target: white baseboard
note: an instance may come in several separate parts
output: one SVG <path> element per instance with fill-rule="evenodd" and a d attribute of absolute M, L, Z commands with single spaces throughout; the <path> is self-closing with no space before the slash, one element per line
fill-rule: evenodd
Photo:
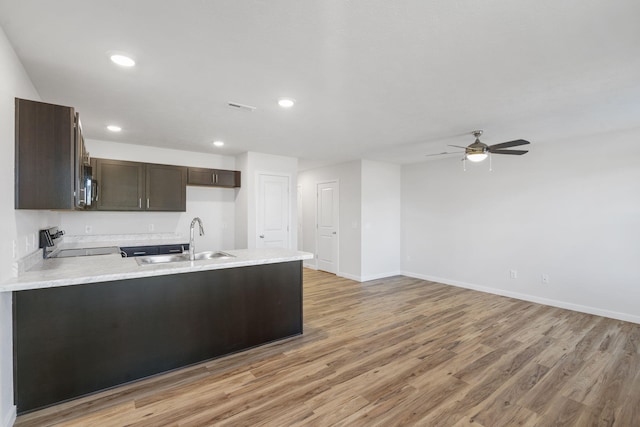
<path fill-rule="evenodd" d="M 378 274 L 363 276 L 349 274 L 349 273 L 340 272 L 336 275 L 342 277 L 359 282 L 365 282 L 373 280 L 381 279 L 403 274 L 399 271 L 395 272 L 379 273 Z"/>
<path fill-rule="evenodd" d="M 346 278 L 352 280 L 356 281 L 361 282 L 360 277 L 361 276 L 354 275 L 347 273 L 339 272 L 338 271 L 337 276 Z"/>
<path fill-rule="evenodd" d="M 368 281 L 381 279 L 399 275 L 403 274 L 399 271 L 394 271 L 396 272 L 390 272 L 374 274 L 374 275 L 361 276 L 361 282 L 366 282 Z"/>
<path fill-rule="evenodd" d="M 309 263 L 303 262 L 303 267 L 305 268 L 314 269 L 312 270 L 317 270 L 317 265 L 316 267 L 315 263 Z"/>
<path fill-rule="evenodd" d="M 438 277 L 405 271 L 401 273 L 406 276 L 440 283 L 479 291 L 508 297 L 555 307 L 616 319 L 640 324 L 640 316 L 631 314 L 612 311 L 595 307 L 581 305 L 559 300 L 551 299 L 494 288 Z"/>
<path fill-rule="evenodd" d="M 12 405 L 7 413 L 4 418 L 3 422 L 2 427 L 11 427 L 15 424 L 17 414 L 15 405 Z"/>

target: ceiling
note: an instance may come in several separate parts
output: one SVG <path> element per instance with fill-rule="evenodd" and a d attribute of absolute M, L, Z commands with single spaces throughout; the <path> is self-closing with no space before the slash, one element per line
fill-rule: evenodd
<path fill-rule="evenodd" d="M 484 128 L 483 141 L 490 144 L 523 137 L 535 143 L 640 126 L 640 2 L 636 0 L 392 0 L 114 0 L 97 2 L 82 0 L 0 0 L 0 23 L 43 100 L 75 107 L 80 112 L 86 138 L 228 155 L 251 151 L 298 157 L 302 169 L 361 158 L 405 163 L 427 160 L 423 155 L 443 151 L 447 144 L 466 145 L 474 141 L 468 132 Z M 121 68 L 108 60 L 111 52 L 126 52 L 138 62 L 132 69 Z M 297 104 L 287 111 L 276 104 L 279 97 L 293 97 Z M 228 101 L 255 106 L 254 112 L 238 111 L 227 106 Z M 124 128 L 118 135 L 105 130 L 113 122 Z M 216 138 L 226 142 L 222 149 L 211 145 Z"/>

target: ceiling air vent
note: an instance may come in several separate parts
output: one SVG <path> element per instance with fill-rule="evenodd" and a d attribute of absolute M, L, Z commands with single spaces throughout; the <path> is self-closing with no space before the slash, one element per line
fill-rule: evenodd
<path fill-rule="evenodd" d="M 256 108 L 255 106 L 245 105 L 247 104 L 242 104 L 234 102 L 228 102 L 228 106 L 234 109 L 240 110 L 242 111 L 251 112 L 255 110 Z"/>

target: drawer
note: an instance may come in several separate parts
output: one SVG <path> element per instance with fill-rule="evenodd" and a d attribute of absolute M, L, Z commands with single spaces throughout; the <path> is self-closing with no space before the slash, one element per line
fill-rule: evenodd
<path fill-rule="evenodd" d="M 158 246 L 135 246 L 133 247 L 121 247 L 120 250 L 125 253 L 127 257 L 131 257 L 151 255 L 158 255 Z"/>
<path fill-rule="evenodd" d="M 179 244 L 177 245 L 161 245 L 157 247 L 158 249 L 158 254 L 166 254 L 181 253 L 189 250 L 189 244 Z"/>
<path fill-rule="evenodd" d="M 189 244 L 183 243 L 185 244 L 160 245 L 152 246 L 140 246 L 124 247 L 120 247 L 120 250 L 124 253 L 123 256 L 130 257 L 153 255 L 168 254 L 181 253 L 189 250 Z"/>

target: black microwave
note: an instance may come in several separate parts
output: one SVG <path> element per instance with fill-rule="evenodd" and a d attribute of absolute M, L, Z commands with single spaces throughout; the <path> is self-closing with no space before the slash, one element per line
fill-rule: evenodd
<path fill-rule="evenodd" d="M 91 207 L 97 196 L 97 183 L 93 177 L 93 172 L 91 167 L 89 154 L 86 150 L 83 137 L 81 124 L 78 112 L 75 115 L 75 130 L 74 134 L 75 140 L 75 175 L 76 179 L 75 198 L 75 207 L 81 209 L 86 209 Z"/>
<path fill-rule="evenodd" d="M 93 178 L 92 171 L 92 167 L 88 165 L 81 165 L 79 169 L 80 171 L 80 178 L 78 181 L 78 189 L 76 193 L 76 207 L 85 209 L 91 207 L 96 198 L 97 190 L 97 183 Z"/>

